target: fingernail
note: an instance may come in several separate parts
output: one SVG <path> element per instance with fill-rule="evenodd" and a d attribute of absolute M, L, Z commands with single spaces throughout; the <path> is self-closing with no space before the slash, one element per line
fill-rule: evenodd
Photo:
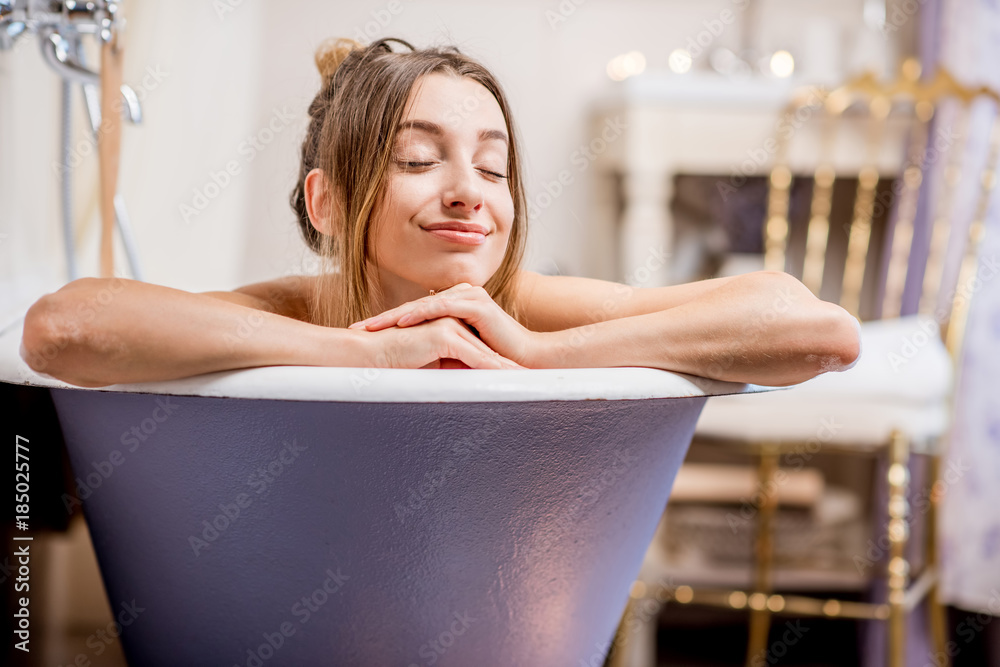
<path fill-rule="evenodd" d="M 364 320 L 362 321 L 356 322 L 350 325 L 348 328 L 354 329 L 355 328 L 362 328 L 366 325 L 369 320 Z"/>

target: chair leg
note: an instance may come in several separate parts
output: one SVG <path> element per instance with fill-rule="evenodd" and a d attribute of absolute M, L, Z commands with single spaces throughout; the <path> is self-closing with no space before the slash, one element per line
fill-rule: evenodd
<path fill-rule="evenodd" d="M 749 636 L 746 660 L 746 665 L 749 667 L 760 662 L 754 658 L 766 654 L 771 620 L 771 613 L 766 603 L 772 588 L 773 552 L 773 521 L 777 505 L 777 487 L 775 480 L 779 459 L 779 449 L 775 445 L 768 443 L 761 447 L 758 467 L 759 489 L 761 502 L 757 517 L 755 533 L 755 556 L 754 593 L 749 596 L 750 615 Z"/>
<path fill-rule="evenodd" d="M 607 667 L 656 667 L 656 637 L 658 617 L 656 613 L 642 613 L 644 602 L 652 602 L 647 598 L 630 596 L 628 603 L 607 658 Z"/>
<path fill-rule="evenodd" d="M 630 651 L 633 639 L 630 632 L 630 624 L 632 615 L 634 601 L 630 598 L 621 619 L 611 646 L 607 659 L 607 667 L 629 667 L 628 655 Z"/>
<path fill-rule="evenodd" d="M 890 463 L 887 477 L 889 490 L 888 501 L 890 558 L 888 568 L 889 631 L 888 662 L 889 667 L 903 667 L 905 660 L 906 618 L 904 604 L 908 575 L 909 565 L 905 557 L 905 550 L 908 534 L 908 526 L 906 522 L 907 508 L 907 491 L 909 483 L 908 463 L 909 459 L 909 442 L 907 436 L 899 431 L 894 431 L 891 438 L 890 451 Z"/>
<path fill-rule="evenodd" d="M 946 611 L 939 598 L 940 570 L 937 551 L 937 512 L 940 499 L 935 491 L 940 471 L 941 458 L 937 453 L 929 456 L 929 471 L 928 476 L 930 500 L 926 525 L 927 534 L 925 563 L 927 569 L 934 574 L 934 582 L 927 596 L 927 603 L 931 633 L 939 667 L 949 667 L 950 663 L 946 645 L 947 641 L 947 626 Z"/>
<path fill-rule="evenodd" d="M 950 660 L 947 650 L 947 613 L 945 607 L 940 602 L 938 592 L 938 584 L 936 580 L 928 594 L 927 602 L 933 641 L 938 667 L 950 667 Z"/>

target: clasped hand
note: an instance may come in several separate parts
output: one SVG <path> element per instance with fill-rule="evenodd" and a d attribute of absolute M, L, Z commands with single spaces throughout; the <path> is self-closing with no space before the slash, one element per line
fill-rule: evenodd
<path fill-rule="evenodd" d="M 412 329 L 413 334 L 426 331 L 426 337 L 406 337 L 410 343 L 425 343 L 426 353 L 438 356 L 423 368 L 433 367 L 438 358 L 442 360 L 440 367 L 455 367 L 442 361 L 452 358 L 462 363 L 457 367 L 522 369 L 529 366 L 539 344 L 538 334 L 525 328 L 507 313 L 492 299 L 484 288 L 466 283 L 460 283 L 447 290 L 406 303 L 368 319 L 349 325 L 351 329 L 364 329 L 370 332 L 391 331 L 393 327 L 404 329 L 423 323 L 425 326 Z M 388 365 L 397 365 L 389 359 Z"/>

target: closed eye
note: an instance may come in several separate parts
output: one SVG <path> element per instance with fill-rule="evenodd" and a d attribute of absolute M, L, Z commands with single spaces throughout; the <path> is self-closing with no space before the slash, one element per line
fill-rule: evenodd
<path fill-rule="evenodd" d="M 436 163 L 430 162 L 421 162 L 405 161 L 401 163 L 408 169 L 417 169 L 430 166 Z M 501 179 L 506 179 L 507 176 L 490 170 L 482 169 L 479 170 L 491 176 Z"/>

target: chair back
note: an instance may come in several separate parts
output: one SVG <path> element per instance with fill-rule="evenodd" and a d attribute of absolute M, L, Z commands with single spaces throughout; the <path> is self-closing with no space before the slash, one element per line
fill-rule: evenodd
<path fill-rule="evenodd" d="M 1000 95 L 986 87 L 968 88 L 958 83 L 946 70 L 938 70 L 932 79 L 921 79 L 920 64 L 912 59 L 905 62 L 899 80 L 883 84 L 869 72 L 835 89 L 807 88 L 797 93 L 784 112 L 789 131 L 780 133 L 768 182 L 767 218 L 764 227 L 765 268 L 792 272 L 818 297 L 838 303 L 861 321 L 919 313 L 933 316 L 952 356 L 958 357 L 976 271 L 978 249 L 985 232 L 984 220 L 991 193 L 997 182 L 996 166 L 1000 143 Z M 977 174 L 962 174 L 974 106 L 979 100 L 992 104 L 988 148 Z M 970 177 L 976 181 L 975 206 L 963 215 L 957 208 L 955 194 Z M 794 129 L 808 122 L 819 123 L 818 133 L 800 133 Z M 813 184 L 807 195 L 797 186 L 804 172 Z M 791 224 L 805 217 L 805 225 Z M 842 225 L 830 224 L 839 216 Z"/>

